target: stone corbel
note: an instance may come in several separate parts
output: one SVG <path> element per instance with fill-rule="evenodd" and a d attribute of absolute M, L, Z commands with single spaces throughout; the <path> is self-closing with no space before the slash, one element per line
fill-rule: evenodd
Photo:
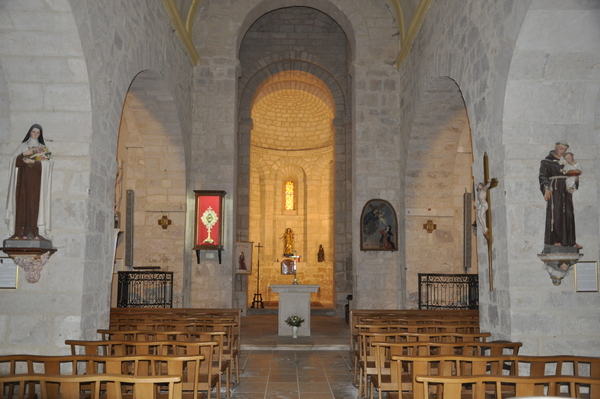
<path fill-rule="evenodd" d="M 40 248 L 9 248 L 5 247 L 1 249 L 10 256 L 16 264 L 24 270 L 26 281 L 30 283 L 37 283 L 39 280 L 41 271 L 48 261 L 50 257 L 57 250 L 54 248 L 50 249 Z"/>
<path fill-rule="evenodd" d="M 546 253 L 538 254 L 539 259 L 544 263 L 544 269 L 548 272 L 553 284 L 558 287 L 561 283 L 563 278 L 567 276 L 569 272 L 579 259 L 585 255 L 575 252 L 554 252 L 552 253 Z"/>

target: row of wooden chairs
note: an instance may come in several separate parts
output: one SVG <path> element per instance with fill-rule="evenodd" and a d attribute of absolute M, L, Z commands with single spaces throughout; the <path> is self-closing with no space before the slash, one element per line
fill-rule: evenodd
<path fill-rule="evenodd" d="M 552 376 L 540 377 L 495 375 L 455 376 L 442 377 L 422 375 L 416 377 L 417 382 L 423 383 L 422 391 L 424 398 L 431 398 L 428 392 L 435 391 L 435 399 L 496 399 L 524 397 L 563 397 L 596 399 L 600 390 L 600 379 L 574 376 Z M 402 399 L 406 396 L 394 395 L 390 394 L 387 399 Z"/>
<path fill-rule="evenodd" d="M 179 331 L 224 332 L 222 354 L 227 370 L 227 394 L 229 398 L 229 387 L 233 379 L 233 373 L 235 373 L 235 381 L 239 383 L 239 360 L 241 341 L 241 309 L 189 308 L 111 308 L 109 329 L 97 331 L 106 339 L 120 339 L 121 335 L 115 331 L 136 331 L 136 333 L 125 335 L 123 339 L 162 339 L 150 334 L 145 338 L 139 331 L 143 330 L 160 331 L 170 331 L 177 334 L 170 335 L 166 339 L 191 340 Z"/>
<path fill-rule="evenodd" d="M 0 376 L 0 386 L 3 392 L 7 388 L 8 394 L 7 398 L 15 399 L 36 398 L 35 390 L 30 387 L 34 384 L 39 386 L 41 399 L 52 398 L 52 390 L 61 390 L 60 399 L 81 399 L 82 391 L 86 392 L 86 397 L 90 399 L 108 398 L 113 399 L 123 399 L 123 391 L 127 392 L 127 397 L 133 399 L 152 399 L 159 398 L 158 386 L 167 386 L 166 393 L 162 397 L 166 399 L 176 399 L 181 398 L 181 376 L 177 375 L 155 376 L 133 376 L 118 374 L 55 375 L 50 374 L 15 374 Z"/>
<path fill-rule="evenodd" d="M 240 344 L 239 336 L 235 335 L 236 323 L 212 323 L 208 324 L 200 324 L 194 325 L 194 329 L 180 330 L 181 331 L 168 329 L 162 330 L 111 330 L 99 329 L 98 332 L 104 340 L 150 341 L 164 341 L 168 340 L 185 341 L 198 341 L 208 334 L 219 335 L 223 335 L 217 340 L 222 341 L 222 347 L 221 349 L 223 361 L 229 363 L 228 372 L 228 380 L 232 382 L 233 372 L 235 372 L 235 380 L 239 383 L 239 366 Z"/>
<path fill-rule="evenodd" d="M 354 381 L 358 379 L 359 391 L 359 397 L 363 396 L 369 379 L 375 372 L 375 350 L 374 343 L 379 342 L 395 343 L 412 342 L 485 342 L 490 335 L 489 333 L 460 333 L 452 332 L 448 333 L 444 332 L 422 333 L 388 332 L 358 332 L 358 350 L 354 350 Z"/>
<path fill-rule="evenodd" d="M 228 369 L 230 365 L 229 361 L 223 358 L 222 351 L 222 334 L 211 335 L 207 337 L 200 337 L 200 341 L 177 341 L 173 340 L 163 341 L 142 341 L 120 340 L 89 341 L 69 340 L 64 342 L 71 347 L 72 356 L 82 353 L 87 355 L 108 357 L 117 356 L 178 356 L 201 355 L 206 359 L 201 363 L 198 377 L 199 383 L 198 390 L 207 392 L 208 397 L 212 390 L 216 389 L 217 398 L 220 398 L 221 384 L 221 375 L 226 374 L 226 393 L 229 398 L 229 376 Z"/>
<path fill-rule="evenodd" d="M 533 377 L 564 376 L 583 377 L 589 379 L 588 384 L 600 377 L 600 358 L 572 356 L 530 356 L 514 355 L 492 356 L 471 356 L 455 355 L 433 356 L 402 356 L 392 355 L 389 369 L 385 369 L 380 362 L 376 375 L 371 380 L 373 389 L 378 391 L 380 396 L 386 391 L 390 391 L 396 395 L 387 395 L 395 398 L 401 392 L 405 394 L 409 393 L 412 399 L 425 399 L 429 398 L 418 379 L 419 376 L 440 377 L 452 376 L 495 375 L 522 376 Z M 545 394 L 539 385 L 534 394 L 539 395 Z M 515 391 L 507 390 L 504 394 L 514 396 Z M 596 390 L 595 395 L 600 395 Z"/>

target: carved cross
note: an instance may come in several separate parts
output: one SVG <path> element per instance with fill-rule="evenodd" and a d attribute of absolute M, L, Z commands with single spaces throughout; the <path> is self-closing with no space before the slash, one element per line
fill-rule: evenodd
<path fill-rule="evenodd" d="M 437 225 L 433 223 L 433 220 L 427 220 L 427 223 L 423 224 L 423 229 L 427 229 L 427 233 L 432 233 L 437 227 Z"/>
<path fill-rule="evenodd" d="M 490 291 L 493 291 L 493 275 L 492 254 L 493 246 L 492 248 L 493 236 L 492 236 L 491 199 L 489 193 L 486 197 L 488 208 L 486 212 L 486 222 L 488 230 L 485 236 L 487 240 L 488 248 L 489 275 L 490 285 Z M 489 186 L 488 191 L 494 188 L 499 184 L 496 178 L 490 179 L 489 174 L 489 164 L 487 152 L 484 152 L 484 182 L 490 182 Z"/>
<path fill-rule="evenodd" d="M 161 219 L 158 220 L 158 225 L 162 226 L 163 229 L 167 229 L 170 224 L 171 226 L 172 222 L 166 215 L 163 215 Z"/>

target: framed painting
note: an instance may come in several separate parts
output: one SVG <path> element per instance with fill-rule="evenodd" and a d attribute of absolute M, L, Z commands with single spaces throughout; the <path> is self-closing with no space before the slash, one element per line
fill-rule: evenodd
<path fill-rule="evenodd" d="M 235 250 L 236 274 L 251 274 L 252 270 L 252 262 L 253 242 L 241 242 L 236 242 Z"/>
<path fill-rule="evenodd" d="M 395 210 L 389 202 L 381 199 L 372 199 L 367 202 L 363 208 L 360 221 L 360 251 L 397 251 L 397 220 Z"/>
<path fill-rule="evenodd" d="M 294 275 L 296 271 L 296 265 L 293 259 L 284 259 L 281 263 L 281 274 L 284 275 Z"/>

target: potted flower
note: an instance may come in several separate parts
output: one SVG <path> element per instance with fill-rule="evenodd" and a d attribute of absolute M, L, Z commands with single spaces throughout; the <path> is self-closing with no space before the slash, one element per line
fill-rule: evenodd
<path fill-rule="evenodd" d="M 298 329 L 305 320 L 303 318 L 293 315 L 295 316 L 289 316 L 285 321 L 288 325 L 292 327 L 292 336 L 293 338 L 297 338 L 297 331 Z"/>

